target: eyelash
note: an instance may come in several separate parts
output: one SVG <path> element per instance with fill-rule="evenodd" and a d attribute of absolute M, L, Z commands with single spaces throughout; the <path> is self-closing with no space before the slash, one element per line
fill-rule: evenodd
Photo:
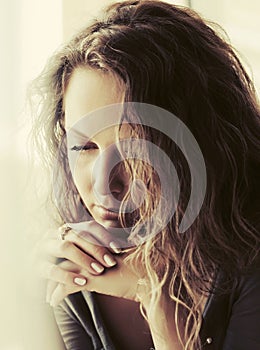
<path fill-rule="evenodd" d="M 86 151 L 90 150 L 97 149 L 97 146 L 96 145 L 91 143 L 87 143 L 87 144 L 81 146 L 77 145 L 74 146 L 69 149 L 72 151 Z"/>

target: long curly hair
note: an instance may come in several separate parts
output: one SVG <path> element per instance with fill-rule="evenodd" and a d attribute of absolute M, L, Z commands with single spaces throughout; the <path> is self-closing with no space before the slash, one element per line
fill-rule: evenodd
<path fill-rule="evenodd" d="M 101 17 L 91 23 L 57 51 L 50 59 L 41 75 L 33 84 L 34 94 L 37 98 L 34 128 L 34 139 L 48 167 L 52 169 L 65 132 L 63 102 L 64 92 L 74 70 L 79 67 L 86 67 L 114 74 L 123 84 L 125 102 L 142 102 L 158 106 L 172 113 L 182 120 L 196 138 L 204 158 L 207 172 L 207 187 L 203 205 L 197 218 L 184 235 L 178 231 L 180 219 L 184 214 L 190 192 L 190 175 L 184 158 L 169 141 L 150 130 L 142 130 L 151 140 L 160 138 L 160 145 L 173 159 L 180 180 L 181 192 L 175 215 L 166 227 L 131 253 L 128 258 L 133 264 L 143 264 L 146 276 L 151 286 L 151 309 L 163 293 L 176 303 L 175 314 L 177 329 L 181 323 L 181 319 L 185 319 L 185 329 L 179 336 L 184 349 L 199 349 L 201 345 L 199 334 L 202 322 L 203 298 L 212 292 L 213 281 L 218 270 L 233 278 L 246 271 L 257 259 L 259 251 L 259 189 L 260 129 L 259 108 L 254 87 L 232 46 L 218 33 L 212 24 L 208 24 L 196 13 L 190 9 L 154 0 L 129 0 L 111 5 L 103 11 Z M 76 220 L 83 219 L 82 201 L 69 173 L 65 150 L 56 175 L 60 177 L 61 217 Z M 140 210 L 140 221 L 148 213 Z M 225 285 L 220 292 L 225 292 Z"/>

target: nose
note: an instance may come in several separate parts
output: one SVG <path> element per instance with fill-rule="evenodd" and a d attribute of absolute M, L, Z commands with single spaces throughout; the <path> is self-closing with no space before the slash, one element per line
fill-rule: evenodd
<path fill-rule="evenodd" d="M 121 201 L 128 189 L 129 181 L 129 177 L 126 172 L 124 165 L 123 160 L 116 146 L 117 145 L 111 145 L 100 153 L 93 167 L 92 174 L 92 181 L 94 193 L 100 198 L 100 196 L 113 197 L 119 201 Z M 112 198 L 109 199 L 112 201 Z"/>

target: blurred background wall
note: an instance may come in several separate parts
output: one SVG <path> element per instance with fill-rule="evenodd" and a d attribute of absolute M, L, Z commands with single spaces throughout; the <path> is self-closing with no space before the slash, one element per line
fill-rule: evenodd
<path fill-rule="evenodd" d="M 49 227 L 49 221 L 45 211 L 43 196 L 45 190 L 42 172 L 38 165 L 32 168 L 28 156 L 29 147 L 26 143 L 31 125 L 30 117 L 25 108 L 25 98 L 26 86 L 42 69 L 46 60 L 62 41 L 66 40 L 103 6 L 111 2 L 111 0 L 44 0 L 0 0 L 0 19 L 1 51 L 0 59 L 1 81 L 0 101 L 1 101 L 0 158 L 1 169 L 0 176 L 1 199 L 0 204 L 1 221 L 0 240 L 0 257 L 1 277 L 0 300 L 0 350 L 58 350 L 63 348 L 48 305 L 45 304 L 42 285 L 34 285 L 30 275 L 30 270 L 25 263 L 33 242 Z M 259 24 L 260 4 L 259 0 L 192 0 L 190 1 L 168 1 L 173 3 L 192 7 L 207 19 L 221 24 L 240 53 L 241 57 L 256 85 L 258 93 L 260 92 L 260 35 Z"/>

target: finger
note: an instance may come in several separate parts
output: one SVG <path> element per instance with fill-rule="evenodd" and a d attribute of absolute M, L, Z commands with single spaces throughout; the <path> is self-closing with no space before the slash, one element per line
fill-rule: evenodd
<path fill-rule="evenodd" d="M 72 230 L 67 234 L 66 239 L 74 243 L 82 250 L 95 259 L 104 266 L 109 268 L 110 267 L 114 266 L 118 263 L 117 262 L 115 258 L 108 249 L 101 245 L 99 243 L 94 237 L 90 234 L 86 232 L 81 232 L 79 233 Z M 85 238 L 88 237 L 87 239 Z"/>
<path fill-rule="evenodd" d="M 43 264 L 42 262 L 42 269 L 41 273 L 42 277 L 52 281 L 56 283 L 61 283 L 66 285 L 75 286 L 83 286 L 87 283 L 87 279 L 84 275 L 63 269 L 60 265 L 56 265 L 48 262 L 44 262 Z"/>
<path fill-rule="evenodd" d="M 90 273 L 96 275 L 102 273 L 104 270 L 104 266 L 98 262 L 95 258 L 85 253 L 78 247 L 72 242 L 68 240 L 61 241 L 55 240 L 49 240 L 45 242 L 45 243 L 43 248 L 46 254 L 55 257 L 60 258 L 64 258 L 71 261 L 82 268 L 86 270 Z"/>
<path fill-rule="evenodd" d="M 124 247 L 127 241 L 124 239 L 125 233 L 124 229 L 116 229 L 116 234 L 108 231 L 107 229 L 93 220 L 89 221 L 78 223 L 67 223 L 66 225 L 72 228 L 73 231 L 78 233 L 79 236 L 86 241 L 93 244 L 97 244 L 103 247 L 108 248 L 111 252 L 116 253 L 120 253 L 121 251 L 120 247 Z M 119 235 L 122 230 L 121 237 Z"/>
<path fill-rule="evenodd" d="M 56 288 L 54 290 L 50 298 L 50 304 L 52 307 L 56 307 L 64 298 L 70 294 L 78 292 L 84 289 L 85 288 L 80 287 L 76 288 L 72 288 L 68 286 L 66 286 L 62 284 L 58 284 Z"/>

